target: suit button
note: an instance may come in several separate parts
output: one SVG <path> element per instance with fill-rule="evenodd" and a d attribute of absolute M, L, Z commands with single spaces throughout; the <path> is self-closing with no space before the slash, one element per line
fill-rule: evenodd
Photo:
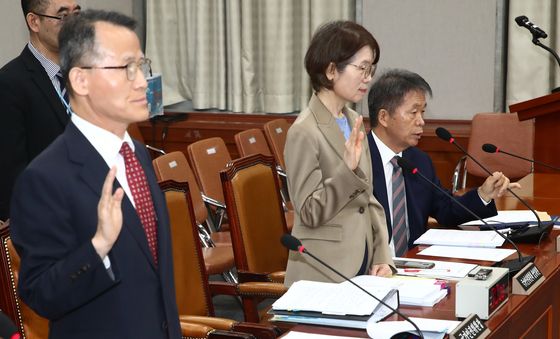
<path fill-rule="evenodd" d="M 363 214 L 365 210 L 364 207 L 360 207 L 358 211 L 359 211 L 360 214 Z"/>
<path fill-rule="evenodd" d="M 161 327 L 163 330 L 167 330 L 168 326 L 167 322 L 165 321 L 163 321 L 161 325 Z"/>

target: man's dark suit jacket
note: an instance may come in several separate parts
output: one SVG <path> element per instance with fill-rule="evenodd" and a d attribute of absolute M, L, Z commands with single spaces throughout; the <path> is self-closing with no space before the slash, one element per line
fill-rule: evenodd
<path fill-rule="evenodd" d="M 426 225 L 430 216 L 436 219 L 440 225 L 453 226 L 475 219 L 471 215 L 448 197 L 437 190 L 419 176 L 403 172 L 406 192 L 407 213 L 410 236 L 408 244 L 409 248 L 413 246 L 413 242 L 427 230 Z M 390 240 L 392 236 L 392 223 L 390 215 L 384 170 L 379 150 L 370 131 L 367 136 L 370 148 L 373 171 L 374 189 L 374 195 L 384 207 Z M 426 153 L 415 147 L 411 147 L 402 152 L 402 157 L 407 160 L 436 185 L 441 186 L 430 158 Z M 497 210 L 493 201 L 485 207 L 475 188 L 457 199 L 483 219 L 497 214 Z"/>
<path fill-rule="evenodd" d="M 26 46 L 20 55 L 0 69 L 0 155 L 3 159 L 0 180 L 0 221 L 8 218 L 10 197 L 15 180 L 32 159 L 45 149 L 56 137 L 62 133 L 69 119 L 68 115 L 43 67 Z"/>
<path fill-rule="evenodd" d="M 115 280 L 111 279 L 90 241 L 97 229 L 97 207 L 103 183 L 109 170 L 105 161 L 73 123 L 69 123 L 64 132 L 22 172 L 15 184 L 10 226 L 13 243 L 21 258 L 21 268 L 19 278 L 19 292 L 23 300 L 40 315 L 50 320 L 50 338 L 89 338 L 93 339 L 152 338 L 181 338 L 174 286 L 172 254 L 168 216 L 164 197 L 157 184 L 148 153 L 140 144 L 136 143 L 135 152 L 146 173 L 156 211 L 158 230 L 158 267 L 155 266 L 141 222 L 132 204 L 126 195 L 122 201 L 123 223 L 121 232 L 109 255 Z M 120 186 L 115 180 L 114 189 Z"/>

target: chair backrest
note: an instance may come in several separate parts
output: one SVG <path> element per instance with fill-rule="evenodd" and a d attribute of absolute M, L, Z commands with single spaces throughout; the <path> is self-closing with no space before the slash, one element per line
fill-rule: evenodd
<path fill-rule="evenodd" d="M 272 154 L 265 137 L 263 133 L 260 129 L 250 129 L 237 133 L 234 137 L 237 148 L 241 157 L 248 156 L 254 154 L 261 154 L 271 156 Z"/>
<path fill-rule="evenodd" d="M 223 140 L 217 136 L 212 138 L 204 139 L 188 145 L 188 154 L 190 163 L 199 186 L 204 194 L 220 202 L 224 203 L 224 198 L 220 178 L 220 171 L 226 168 L 227 163 L 231 161 L 231 157 Z"/>
<path fill-rule="evenodd" d="M 287 133 L 290 125 L 285 119 L 276 119 L 268 122 L 264 124 L 264 132 L 277 164 L 279 164 L 281 168 L 285 169 L 284 155 L 284 151 L 286 140 Z"/>
<path fill-rule="evenodd" d="M 19 297 L 17 291 L 20 263 L 20 259 L 11 241 L 9 233 L 9 226 L 5 225 L 0 231 L 0 237 L 1 245 L 0 254 L 1 258 L 0 273 L 1 290 L 2 294 L 2 311 L 15 321 L 16 325 L 25 338 L 30 339 L 48 339 L 48 320 L 38 315 L 23 302 Z"/>
<path fill-rule="evenodd" d="M 208 214 L 205 204 L 202 198 L 201 192 L 192 170 L 185 156 L 182 152 L 176 151 L 159 156 L 152 161 L 153 165 L 158 181 L 162 181 L 173 180 L 177 182 L 187 182 L 189 186 L 190 196 L 197 223 L 202 224 L 206 221 Z"/>
<path fill-rule="evenodd" d="M 287 264 L 288 250 L 280 244 L 280 238 L 287 230 L 280 194 L 275 162 L 273 157 L 258 154 L 234 160 L 229 164 L 227 169 L 220 173 L 226 202 L 236 266 L 240 270 L 258 273 L 269 273 L 285 270 Z"/>
<path fill-rule="evenodd" d="M 169 215 L 172 245 L 176 298 L 179 315 L 186 315 L 213 316 L 214 313 L 208 286 L 208 280 L 197 229 L 194 218 L 194 214 L 191 203 L 188 185 L 186 182 L 181 183 L 173 181 L 160 182 L 160 187 L 164 193 Z"/>
<path fill-rule="evenodd" d="M 534 132 L 534 120 L 519 121 L 516 113 L 478 113 L 473 117 L 470 138 L 469 136 L 468 150 L 470 154 L 488 168 L 491 172 L 498 171 L 502 172 L 511 179 L 518 179 L 532 172 L 532 166 L 530 162 L 525 161 L 503 154 L 491 154 L 484 152 L 481 148 L 484 143 L 491 143 L 504 150 L 528 158 L 533 158 Z M 467 172 L 472 175 L 480 177 L 488 177 L 487 173 L 471 160 L 467 159 L 466 166 Z"/>

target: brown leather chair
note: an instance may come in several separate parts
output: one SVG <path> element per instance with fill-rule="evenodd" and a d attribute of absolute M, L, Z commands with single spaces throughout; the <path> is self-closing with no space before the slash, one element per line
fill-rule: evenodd
<path fill-rule="evenodd" d="M 265 156 L 258 154 L 234 160 L 229 164 L 227 169 L 220 173 L 224 192 L 229 220 L 236 265 L 240 282 L 251 281 L 276 282 L 283 285 L 288 256 L 288 250 L 280 244 L 280 237 L 288 232 L 282 206 L 275 161 L 272 156 Z M 256 303 L 253 298 L 244 300 L 245 312 L 250 314 L 254 319 L 258 317 L 256 310 Z"/>
<path fill-rule="evenodd" d="M 285 169 L 284 154 L 284 148 L 285 146 L 287 133 L 290 126 L 290 124 L 284 119 L 281 118 L 272 120 L 264 124 L 264 132 L 271 150 L 277 163 L 281 168 Z"/>
<path fill-rule="evenodd" d="M 179 182 L 187 182 L 192 189 L 190 191 L 190 197 L 194 210 L 195 219 L 199 233 L 199 237 L 204 247 L 203 252 L 206 271 L 210 274 L 222 274 L 225 280 L 234 283 L 238 281 L 233 269 L 234 267 L 234 259 L 231 241 L 231 236 L 229 231 L 214 232 L 210 233 L 208 231 L 207 221 L 208 213 L 192 171 L 183 153 L 176 151 L 158 157 L 152 161 L 156 176 L 159 181 L 173 180 Z"/>
<path fill-rule="evenodd" d="M 519 159 L 503 154 L 490 154 L 482 151 L 482 144 L 489 143 L 510 152 L 528 158 L 533 158 L 534 132 L 534 120 L 519 121 L 516 113 L 478 113 L 473 118 L 467 151 L 476 159 L 492 172 L 501 171 L 513 181 L 521 178 L 532 172 L 533 168 L 530 162 Z M 489 175 L 482 168 L 469 158 L 463 157 L 456 166 L 452 183 L 454 192 L 469 186 L 477 186 Z M 467 184 L 467 178 L 471 180 L 473 184 Z"/>
<path fill-rule="evenodd" d="M 257 338 L 275 338 L 277 334 L 276 328 L 268 325 L 241 323 L 228 319 L 214 317 L 214 312 L 211 297 L 210 287 L 203 260 L 200 242 L 198 241 L 193 209 L 188 191 L 188 184 L 171 181 L 164 181 L 160 186 L 165 195 L 170 219 L 174 265 L 174 274 L 177 304 L 182 324 L 187 323 L 204 325 L 216 329 L 253 333 Z M 239 285 L 215 282 L 217 289 L 222 293 L 226 291 L 230 294 L 235 295 L 239 294 Z"/>
<path fill-rule="evenodd" d="M 0 307 L 4 313 L 10 317 L 19 329 L 24 338 L 31 339 L 44 339 L 48 338 L 48 320 L 38 315 L 31 309 L 19 298 L 17 290 L 18 279 L 20 263 L 20 259 L 11 242 L 8 221 L 1 226 L 0 233 L 1 248 L 0 252 L 1 260 L 0 284 L 2 292 L 0 298 Z"/>

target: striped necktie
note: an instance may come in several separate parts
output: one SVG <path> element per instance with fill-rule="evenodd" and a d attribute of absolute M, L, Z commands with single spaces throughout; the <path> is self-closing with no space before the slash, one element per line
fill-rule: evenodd
<path fill-rule="evenodd" d="M 402 168 L 397 163 L 397 157 L 395 157 L 390 161 L 393 166 L 392 179 L 392 201 L 393 217 L 392 230 L 396 256 L 400 257 L 404 255 L 408 249 L 408 228 L 406 224 L 406 199 L 404 178 L 402 172 Z"/>
<path fill-rule="evenodd" d="M 56 75 L 59 81 L 60 87 L 60 93 L 66 103 L 69 104 L 69 99 L 67 91 L 65 85 L 65 80 L 63 76 L 62 77 L 62 73 L 58 72 Z"/>

